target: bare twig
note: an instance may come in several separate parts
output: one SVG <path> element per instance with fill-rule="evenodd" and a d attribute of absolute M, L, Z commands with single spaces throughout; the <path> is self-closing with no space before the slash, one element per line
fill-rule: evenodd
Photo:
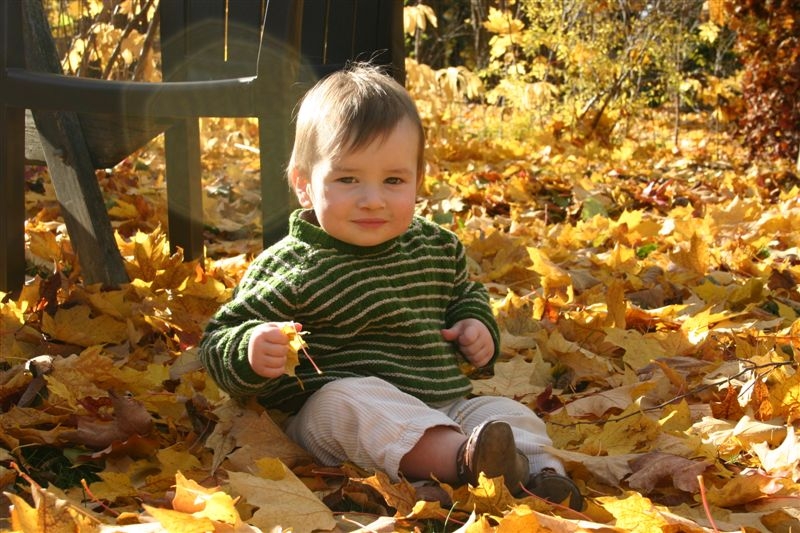
<path fill-rule="evenodd" d="M 122 46 L 126 39 L 138 24 L 146 21 L 147 13 L 152 5 L 154 0 L 148 0 L 148 1 L 144 8 L 126 24 L 123 33 L 103 70 L 102 79 L 108 79 L 110 78 L 113 66 L 122 51 Z"/>
<path fill-rule="evenodd" d="M 591 421 L 580 421 L 569 423 L 561 423 L 554 421 L 550 421 L 551 424 L 562 427 L 571 427 L 579 425 L 600 425 L 612 422 L 619 422 L 645 412 L 657 411 L 686 398 L 710 388 L 715 388 L 749 372 L 764 368 L 770 368 L 765 374 L 781 366 L 791 366 L 795 364 L 794 360 L 784 362 L 773 362 L 757 365 L 751 363 L 750 366 L 733 375 L 720 380 L 716 382 L 706 384 L 695 388 L 652 407 L 643 408 L 638 411 L 634 412 L 618 417 L 611 417 L 603 420 Z M 742 360 L 743 364 L 751 361 Z"/>

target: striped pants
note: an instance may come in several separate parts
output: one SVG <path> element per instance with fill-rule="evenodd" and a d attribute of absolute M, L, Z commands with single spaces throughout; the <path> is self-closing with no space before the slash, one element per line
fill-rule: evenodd
<path fill-rule="evenodd" d="M 509 398 L 488 396 L 460 399 L 442 407 L 433 408 L 385 381 L 375 377 L 341 379 L 327 384 L 311 396 L 297 414 L 287 422 L 286 432 L 292 439 L 311 453 L 321 465 L 334 466 L 349 461 L 369 471 L 381 470 L 397 481 L 400 461 L 415 445 L 428 429 L 438 426 L 458 428 L 468 435 L 473 428 L 488 420 L 502 420 L 511 425 L 518 449 L 529 458 L 532 474 L 549 467 L 564 474 L 564 469 L 559 460 L 542 450 L 542 446 L 552 445 L 543 421 L 529 408 Z"/>

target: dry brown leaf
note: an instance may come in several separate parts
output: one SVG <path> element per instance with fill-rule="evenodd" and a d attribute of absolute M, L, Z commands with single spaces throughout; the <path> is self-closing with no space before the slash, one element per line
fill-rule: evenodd
<path fill-rule="evenodd" d="M 627 479 L 628 486 L 645 494 L 649 494 L 658 486 L 665 483 L 685 492 L 693 494 L 699 492 L 699 484 L 697 478 L 710 466 L 710 462 L 687 459 L 686 458 L 659 452 L 651 452 L 636 458 L 631 465 L 633 472 Z"/>
<path fill-rule="evenodd" d="M 527 396 L 538 393 L 549 384 L 551 373 L 551 365 L 545 363 L 537 353 L 533 362 L 529 362 L 520 356 L 514 357 L 510 361 L 496 363 L 493 377 L 486 379 L 473 380 L 473 393 L 479 395 L 500 395 L 521 400 Z"/>
<path fill-rule="evenodd" d="M 114 443 L 124 441 L 134 436 L 147 436 L 153 428 L 153 418 L 143 405 L 133 398 L 126 395 L 119 395 L 111 391 L 109 395 L 113 411 L 110 419 L 100 418 L 96 416 L 78 416 L 77 429 L 73 431 L 65 431 L 59 436 L 67 442 L 96 450 L 100 450 L 106 448 Z"/>
<path fill-rule="evenodd" d="M 216 470 L 224 460 L 229 460 L 231 469 L 239 471 L 248 471 L 255 460 L 261 457 L 276 457 L 291 467 L 312 461 L 309 453 L 291 440 L 263 409 L 258 409 L 254 407 L 246 408 L 234 401 L 228 400 L 217 408 L 214 413 L 217 417 L 218 421 L 213 431 L 204 444 L 214 451 L 213 469 Z"/>
<path fill-rule="evenodd" d="M 717 402 L 711 402 L 711 407 L 714 418 L 726 419 L 735 421 L 740 419 L 744 415 L 744 411 L 738 400 L 738 390 L 732 386 L 727 386 L 724 398 Z"/>

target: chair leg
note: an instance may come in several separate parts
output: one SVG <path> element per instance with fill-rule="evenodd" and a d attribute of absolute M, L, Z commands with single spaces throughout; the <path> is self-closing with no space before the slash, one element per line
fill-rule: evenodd
<path fill-rule="evenodd" d="M 85 283 L 101 283 L 108 286 L 115 286 L 128 281 L 121 254 L 118 249 L 104 201 L 77 114 L 73 112 L 42 111 L 33 109 L 33 114 L 54 188 L 73 247 L 76 251 Z M 28 68 L 35 71 L 61 73 L 61 66 L 43 7 L 40 2 L 24 2 L 22 12 L 26 38 L 38 45 L 25 47 L 25 60 Z"/>
<path fill-rule="evenodd" d="M 201 176 L 199 123 L 197 119 L 188 119 L 178 122 L 165 132 L 165 148 L 169 235 L 171 249 L 173 253 L 180 247 L 183 251 L 185 260 L 203 259 L 204 250 L 202 196 L 203 192 Z"/>
<path fill-rule="evenodd" d="M 0 187 L 3 209 L 3 215 L 0 220 L 0 292 L 18 292 L 25 282 L 25 232 L 24 133 L 24 110 L 0 105 Z"/>
<path fill-rule="evenodd" d="M 9 107 L 0 102 L 0 204 L 2 208 L 0 219 L 0 292 L 16 292 L 22 288 L 25 278 L 24 224 L 25 220 L 24 171 L 24 109 Z M 3 2 L 0 6 L 0 94 L 7 94 L 4 85 L 7 67 L 24 65 L 24 60 L 21 49 L 13 44 L 22 40 L 20 24 L 12 22 L 18 20 L 21 15 L 21 4 L 14 2 Z"/>
<path fill-rule="evenodd" d="M 293 208 L 298 204 L 288 185 L 285 174 L 285 165 L 289 158 L 291 149 L 290 144 L 290 129 L 288 125 L 288 118 L 285 122 L 273 116 L 269 120 L 264 117 L 259 117 L 259 137 L 261 174 L 262 216 L 262 240 L 265 248 L 278 241 L 288 233 L 288 219 Z"/>

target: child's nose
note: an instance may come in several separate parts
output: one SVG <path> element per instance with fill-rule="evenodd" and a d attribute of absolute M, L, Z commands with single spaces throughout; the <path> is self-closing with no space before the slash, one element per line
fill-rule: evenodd
<path fill-rule="evenodd" d="M 360 204 L 363 208 L 371 208 L 382 207 L 384 204 L 384 198 L 380 187 L 368 185 L 363 188 Z"/>

